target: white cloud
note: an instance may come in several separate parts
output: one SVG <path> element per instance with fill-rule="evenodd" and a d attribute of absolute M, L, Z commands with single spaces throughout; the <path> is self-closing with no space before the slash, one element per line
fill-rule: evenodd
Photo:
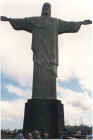
<path fill-rule="evenodd" d="M 27 89 L 24 90 L 15 86 L 11 85 L 7 85 L 8 92 L 13 95 L 13 93 L 19 96 L 24 97 L 23 99 L 19 99 L 10 101 L 1 101 L 0 103 L 1 121 L 1 127 L 3 128 L 7 128 L 5 129 L 10 128 L 8 129 L 22 128 L 23 126 L 24 111 L 25 107 L 25 103 L 26 103 L 28 99 L 30 99 L 32 95 L 32 91 Z"/>
<path fill-rule="evenodd" d="M 1 108 L 2 106 L 1 111 L 1 120 L 2 128 L 8 128 L 13 129 L 18 128 L 22 128 L 24 115 L 24 109 L 25 105 L 24 107 L 26 100 L 17 100 L 15 101 L 10 102 L 6 101 L 1 101 L 0 104 Z"/>
<path fill-rule="evenodd" d="M 32 87 L 29 91 L 28 89 L 24 90 L 12 85 L 8 85 L 7 88 L 9 93 L 12 94 L 14 93 L 15 94 L 22 97 L 25 97 L 25 99 L 31 98 L 32 96 Z"/>
<path fill-rule="evenodd" d="M 73 124 L 71 125 L 77 124 L 78 124 L 78 125 L 83 123 L 84 124 L 91 125 L 93 121 L 92 118 L 92 107 L 93 105 L 91 97 L 88 94 L 88 92 L 81 93 L 73 92 L 72 90 L 64 89 L 63 88 L 58 86 L 57 89 L 58 93 L 60 93 L 59 97 L 57 98 L 61 100 L 64 105 L 64 108 L 65 120 L 67 124 Z"/>
<path fill-rule="evenodd" d="M 89 26 L 85 26 L 87 27 L 82 26 L 80 31 L 78 33 L 72 34 L 66 34 L 62 36 L 64 37 L 60 36 L 59 43 L 59 62 L 58 75 L 61 80 L 67 80 L 72 77 L 78 77 L 76 78 L 80 79 L 80 83 L 83 89 L 84 88 L 85 88 L 89 90 L 92 90 L 92 63 L 93 65 L 92 58 L 92 34 L 91 25 Z M 62 37 L 62 40 L 61 38 Z"/>
<path fill-rule="evenodd" d="M 23 32 L 19 32 L 17 35 L 17 32 L 16 32 L 12 29 L 8 26 L 10 25 L 4 25 L 7 27 L 9 27 L 9 28 L 8 33 L 7 33 L 3 31 L 1 31 L 0 36 L 1 37 L 2 35 L 2 38 L 0 42 L 4 45 L 2 46 L 4 47 L 0 48 L 1 52 L 2 59 L 1 57 L 2 65 L 2 70 L 6 75 L 11 76 L 16 80 L 22 85 L 30 85 L 32 84 L 33 68 L 32 56 L 31 45 L 31 35 L 29 36 L 30 35 L 26 33 L 26 34 Z M 6 42 L 5 39 L 5 33 L 6 35 Z"/>
<path fill-rule="evenodd" d="M 1 105 L 0 106 L 2 106 L 1 110 L 2 114 L 0 115 L 2 115 L 2 119 L 4 119 L 10 117 L 11 116 L 12 117 L 16 117 L 14 118 L 18 117 L 22 117 L 23 116 L 24 102 L 26 101 L 22 100 L 17 100 L 13 101 L 10 101 L 12 102 L 6 101 L 1 101 L 0 103 Z M 10 119 L 11 118 L 9 118 L 9 119 Z"/>

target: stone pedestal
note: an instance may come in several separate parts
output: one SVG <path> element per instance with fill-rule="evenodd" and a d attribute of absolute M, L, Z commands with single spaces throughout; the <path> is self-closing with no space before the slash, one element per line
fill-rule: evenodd
<path fill-rule="evenodd" d="M 49 137 L 52 138 L 57 138 L 58 136 L 58 132 L 64 129 L 64 113 L 63 104 L 60 103 L 62 102 L 56 99 L 54 100 L 50 100 L 44 99 L 46 100 L 38 99 L 30 99 L 25 105 L 24 121 L 23 128 L 24 131 L 30 131 L 30 132 L 37 129 L 37 130 L 41 130 L 42 132 L 42 130 L 49 133 Z"/>

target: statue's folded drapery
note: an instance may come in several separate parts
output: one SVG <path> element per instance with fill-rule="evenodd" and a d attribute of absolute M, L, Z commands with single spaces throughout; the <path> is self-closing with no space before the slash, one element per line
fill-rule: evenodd
<path fill-rule="evenodd" d="M 32 97 L 35 98 L 53 98 L 53 100 L 56 96 L 56 79 L 57 75 L 58 57 L 58 35 L 64 33 L 72 33 L 77 32 L 80 28 L 81 22 L 69 22 L 47 16 L 41 16 L 39 17 L 33 17 L 21 19 L 11 19 L 9 20 L 14 29 L 19 30 L 24 30 L 29 32 L 32 33 L 32 43 L 33 59 L 34 63 L 33 82 L 33 90 Z"/>
<path fill-rule="evenodd" d="M 44 67 L 39 65 L 35 63 L 34 66 L 33 81 L 33 87 L 32 91 L 34 94 L 33 93 L 32 98 L 47 99 L 55 99 L 56 97 L 56 77 L 52 75 L 50 70 L 49 69 L 45 69 Z"/>

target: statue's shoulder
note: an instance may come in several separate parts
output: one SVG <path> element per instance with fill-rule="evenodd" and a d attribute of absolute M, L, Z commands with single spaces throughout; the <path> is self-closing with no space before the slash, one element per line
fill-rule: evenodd
<path fill-rule="evenodd" d="M 57 20 L 57 18 L 55 17 L 51 17 L 52 20 Z"/>
<path fill-rule="evenodd" d="M 40 19 L 40 16 L 37 16 L 33 17 L 25 17 L 26 20 L 36 20 Z"/>
<path fill-rule="evenodd" d="M 51 17 L 51 20 L 58 22 L 60 21 L 64 21 L 64 20 L 59 18 L 53 17 Z"/>

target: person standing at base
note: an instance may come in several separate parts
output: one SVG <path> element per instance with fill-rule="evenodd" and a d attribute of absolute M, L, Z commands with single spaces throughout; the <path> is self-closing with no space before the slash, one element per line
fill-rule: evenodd
<path fill-rule="evenodd" d="M 19 131 L 18 132 L 16 136 L 16 139 L 24 139 L 24 136 L 21 130 Z"/>
<path fill-rule="evenodd" d="M 38 130 L 34 130 L 32 133 L 33 140 L 34 139 L 41 139 L 40 131 Z"/>

